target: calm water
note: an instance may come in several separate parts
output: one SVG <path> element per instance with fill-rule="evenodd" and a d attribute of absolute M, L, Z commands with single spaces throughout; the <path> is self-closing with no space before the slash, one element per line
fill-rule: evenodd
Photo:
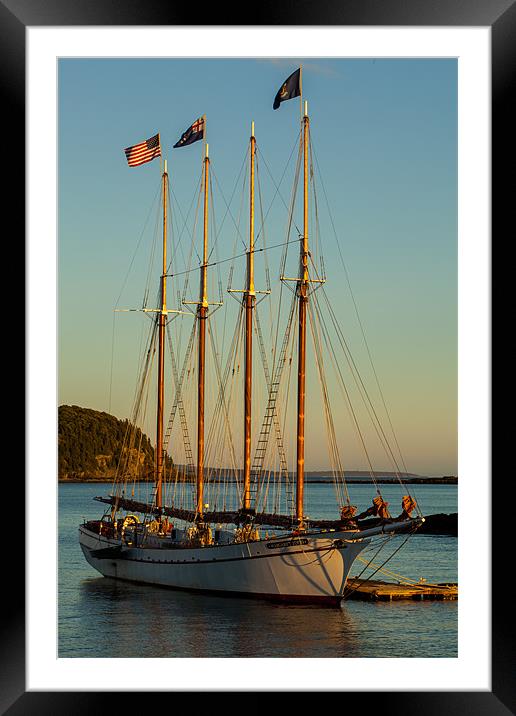
<path fill-rule="evenodd" d="M 82 520 L 101 517 L 102 505 L 91 500 L 94 495 L 108 494 L 110 485 L 60 484 L 59 489 L 59 584 L 58 603 L 59 657 L 306 657 L 457 657 L 457 602 L 373 602 L 347 601 L 338 609 L 304 606 L 275 605 L 250 599 L 197 595 L 151 586 L 135 585 L 102 577 L 86 563 L 79 546 L 77 529 Z M 457 539 L 452 537 L 413 535 L 386 565 L 387 569 L 414 579 L 424 578 L 429 582 L 457 581 Z M 457 512 L 457 486 L 417 485 L 414 491 L 424 514 Z M 335 517 L 334 491 L 331 484 L 306 484 L 305 493 L 311 516 Z M 369 485 L 349 485 L 352 501 L 360 510 L 369 506 L 373 495 Z M 392 514 L 396 514 L 400 496 L 398 487 L 383 485 L 382 494 L 390 504 Z M 382 561 L 396 550 L 406 538 L 395 536 L 377 557 Z M 364 565 L 356 561 L 351 574 L 359 574 Z"/>

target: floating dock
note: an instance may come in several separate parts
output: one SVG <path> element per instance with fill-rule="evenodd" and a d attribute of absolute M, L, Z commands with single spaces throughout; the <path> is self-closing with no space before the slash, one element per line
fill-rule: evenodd
<path fill-rule="evenodd" d="M 416 600 L 458 600 L 458 583 L 446 583 L 432 584 L 420 583 L 412 584 L 395 583 L 372 580 L 367 580 L 350 577 L 347 582 L 347 586 L 344 598 L 349 599 L 371 601 Z"/>

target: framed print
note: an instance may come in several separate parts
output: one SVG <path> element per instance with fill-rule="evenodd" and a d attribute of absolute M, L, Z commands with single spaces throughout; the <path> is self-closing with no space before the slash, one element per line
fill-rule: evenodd
<path fill-rule="evenodd" d="M 507 631 L 509 601 L 492 575 L 505 572 L 495 561 L 495 545 L 509 544 L 499 507 L 508 501 L 509 486 L 491 479 L 491 296 L 490 291 L 491 231 L 507 232 L 510 185 L 500 179 L 503 168 L 512 163 L 510 140 L 515 117 L 510 102 L 515 66 L 516 11 L 512 2 L 478 3 L 468 8 L 454 1 L 431 7 L 419 0 L 408 7 L 393 1 L 345 8 L 301 3 L 295 23 L 285 7 L 260 7 L 251 24 L 236 17 L 228 24 L 220 23 L 212 9 L 203 12 L 203 24 L 192 25 L 187 8 L 164 8 L 157 1 L 118 9 L 102 3 L 54 3 L 49 7 L 33 2 L 0 0 L 3 105 L 8 108 L 12 139 L 26 128 L 25 160 L 19 140 L 5 143 L 11 243 L 25 227 L 26 265 L 27 457 L 25 495 L 18 476 L 6 495 L 6 529 L 12 532 L 6 550 L 10 603 L 2 643 L 1 713 L 85 713 L 93 708 L 119 708 L 127 697 L 153 698 L 155 691 L 169 698 L 169 692 L 341 692 L 393 713 L 446 711 L 503 714 L 514 712 L 514 648 Z M 359 659 L 323 652 L 299 651 L 300 659 L 285 659 L 285 653 L 214 653 L 194 646 L 186 655 L 150 652 L 140 659 L 135 652 L 102 652 L 101 644 L 67 653 L 58 642 L 57 574 L 59 533 L 55 475 L 57 403 L 56 340 L 57 275 L 65 261 L 55 250 L 59 211 L 58 173 L 78 181 L 88 145 L 78 133 L 73 134 L 78 156 L 59 156 L 60 83 L 70 89 L 66 102 L 81 96 L 82 86 L 66 71 L 72 58 L 87 62 L 176 59 L 184 61 L 274 59 L 284 85 L 271 85 L 271 112 L 276 89 L 275 116 L 286 114 L 280 103 L 303 95 L 289 58 L 298 58 L 315 72 L 318 57 L 382 60 L 450 58 L 457 62 L 458 235 L 463 249 L 465 236 L 471 237 L 471 248 L 458 258 L 458 337 L 459 451 L 459 651 L 417 652 L 403 647 L 403 624 L 399 624 L 400 651 L 355 652 Z M 113 125 L 104 125 L 123 161 L 138 166 L 144 143 L 144 161 L 164 162 L 158 153 L 160 127 L 132 137 Z M 207 173 L 210 124 L 196 104 L 169 145 L 179 148 L 194 143 L 202 130 Z M 112 94 L 100 63 L 97 75 L 82 75 L 108 112 L 124 70 L 112 72 Z M 237 100 L 254 76 L 243 69 L 224 89 Z M 70 615 L 66 634 L 87 634 L 79 613 Z M 78 221 L 87 221 L 85 193 L 74 199 Z M 63 131 L 75 132 L 95 120 L 93 112 Z M 209 642 L 209 618 L 194 639 Z M 147 99 L 136 70 L 134 87 L 144 104 Z M 139 614 L 129 614 L 138 635 Z M 219 261 L 205 250 L 204 264 Z M 237 222 L 226 203 L 227 222 Z M 405 640 L 414 637 L 407 622 Z M 192 103 L 200 103 L 192 86 Z M 410 88 L 417 95 L 417 78 Z M 101 154 L 102 143 L 92 150 Z M 97 596 L 86 591 L 83 599 Z"/>

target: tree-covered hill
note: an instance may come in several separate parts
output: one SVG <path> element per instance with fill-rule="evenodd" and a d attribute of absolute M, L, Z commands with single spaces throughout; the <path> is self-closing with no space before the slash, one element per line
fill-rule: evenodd
<path fill-rule="evenodd" d="M 58 409 L 58 476 L 60 480 L 109 480 L 114 477 L 120 458 L 124 457 L 126 471 L 132 471 L 137 479 L 153 479 L 154 449 L 148 437 L 137 428 L 133 428 L 127 420 L 121 420 L 110 414 L 76 406 L 61 405 Z"/>

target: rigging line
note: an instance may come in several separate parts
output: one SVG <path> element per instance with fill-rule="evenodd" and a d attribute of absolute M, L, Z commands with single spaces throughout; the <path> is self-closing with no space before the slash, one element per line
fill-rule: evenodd
<path fill-rule="evenodd" d="M 384 568 L 381 564 L 379 571 L 387 576 L 396 579 L 399 584 L 403 584 L 418 588 L 425 589 L 431 586 L 439 586 L 441 585 L 429 583 L 425 579 L 424 583 L 415 579 L 407 577 L 399 573 Z M 364 563 L 367 561 L 363 557 L 359 556 L 355 559 Z M 369 563 L 371 567 L 377 567 L 378 565 L 371 561 Z"/>
<path fill-rule="evenodd" d="M 195 213 L 194 224 L 192 230 L 192 238 L 190 244 L 190 252 L 188 262 L 188 271 L 183 272 L 186 276 L 183 288 L 183 293 L 182 300 L 185 301 L 188 289 L 189 281 L 189 275 L 190 271 L 198 270 L 198 266 L 194 269 L 190 268 L 192 263 L 193 252 L 195 251 L 195 253 L 199 262 L 201 261 L 199 253 L 197 251 L 195 237 L 199 215 L 199 210 L 203 191 L 202 180 L 199 184 L 199 188 L 197 200 L 197 205 Z M 183 275 L 177 273 L 175 274 L 171 273 L 170 276 Z"/>
<path fill-rule="evenodd" d="M 182 393 L 185 376 L 188 370 L 188 366 L 191 362 L 194 349 L 194 345 L 197 328 L 197 322 L 193 321 L 188 343 L 186 349 L 179 379 L 179 383 L 176 387 L 176 394 L 178 390 Z"/>
<path fill-rule="evenodd" d="M 192 237 L 190 251 L 190 263 L 191 261 L 192 252 L 194 251 L 200 264 L 201 260 L 201 257 L 196 247 L 195 234 L 199 218 L 200 210 L 200 206 L 203 199 L 204 187 L 204 179 L 203 170 L 201 170 L 201 176 L 198 185 L 197 204 L 196 208 L 195 213 L 194 225 L 192 229 Z M 170 275 L 174 275 L 173 273 Z"/>
<path fill-rule="evenodd" d="M 270 335 L 272 340 L 273 325 L 276 325 L 272 354 L 272 360 L 271 375 L 274 375 L 277 353 L 280 325 L 280 319 L 282 306 L 284 283 L 280 281 L 280 287 L 278 304 L 277 315 L 277 320 L 273 322 L 272 309 L 272 301 L 270 302 L 269 321 L 270 319 L 271 330 Z M 301 241 L 301 236 L 298 240 Z"/>
<path fill-rule="evenodd" d="M 393 534 L 385 535 L 380 537 L 380 545 L 375 553 L 368 562 L 366 560 L 365 565 L 356 577 L 352 578 L 359 581 L 361 577 L 368 568 L 369 566 L 378 555 L 389 543 L 393 538 Z M 364 582 L 368 581 L 369 577 L 362 580 L 355 588 L 351 588 L 346 587 L 343 594 L 347 596 L 355 591 Z M 373 545 L 371 543 L 371 547 L 366 550 L 373 549 Z M 342 598 L 346 598 L 345 596 Z"/>
<path fill-rule="evenodd" d="M 329 313 L 338 338 L 345 355 L 349 367 L 365 407 L 381 444 L 387 455 L 392 461 L 399 482 L 403 485 L 399 473 L 399 468 L 381 424 L 360 374 L 336 317 L 332 306 L 326 293 L 323 288 L 322 292 L 327 304 Z M 325 341 L 332 351 L 334 350 L 326 328 L 326 336 Z M 317 272 L 315 265 L 313 269 Z M 318 309 L 320 314 L 322 320 L 322 315 Z M 372 410 L 374 417 L 371 414 Z"/>
<path fill-rule="evenodd" d="M 186 322 L 181 320 L 173 323 L 175 317 L 167 318 L 167 327 L 172 326 L 171 330 L 174 330 L 175 336 L 175 344 L 177 348 L 177 352 L 178 360 L 179 361 L 183 344 L 183 330 Z M 179 310 L 181 307 L 180 298 L 180 294 L 178 290 L 177 294 L 178 306 Z"/>
<path fill-rule="evenodd" d="M 145 395 L 145 399 L 143 402 L 143 412 L 141 420 L 141 425 L 145 425 L 147 410 L 149 394 L 149 389 L 148 386 Z M 143 439 L 143 430 L 140 430 L 140 436 L 138 452 L 137 457 L 138 461 L 137 466 L 141 465 L 140 458 L 141 452 L 140 450 Z M 133 484 L 132 496 L 134 497 L 136 480 L 136 474 L 137 470 L 135 470 L 135 474 Z M 138 483 L 138 494 L 140 495 L 141 491 Z M 147 497 L 148 495 L 148 489 L 147 491 Z M 150 383 L 147 384 L 150 385 Z"/>
<path fill-rule="evenodd" d="M 278 193 L 284 205 L 288 212 L 289 209 L 279 189 L 283 180 L 295 149 L 299 146 L 301 134 L 300 130 L 293 144 L 292 149 L 285 165 L 279 184 L 276 183 L 265 158 L 261 151 L 257 149 L 257 154 L 263 159 L 265 166 L 274 185 L 276 190 L 266 214 L 265 219 L 266 220 Z M 263 225 L 259 229 L 256 236 L 260 235 Z M 298 233 L 302 233 L 298 226 L 295 224 Z"/>
<path fill-rule="evenodd" d="M 363 401 L 376 432 L 385 450 L 387 455 L 392 461 L 398 481 L 401 483 L 400 469 L 392 450 L 390 447 L 389 442 L 369 394 L 344 336 L 341 334 L 339 337 L 342 346 L 349 357 L 350 367 Z M 331 305 L 325 292 L 323 290 L 323 294 L 328 304 L 334 326 L 338 334 L 341 330 L 332 311 Z"/>
<path fill-rule="evenodd" d="M 376 433 L 385 451 L 387 456 L 392 462 L 398 481 L 410 494 L 408 486 L 401 479 L 400 469 L 395 456 L 390 446 L 389 442 L 373 404 L 352 355 L 335 316 L 329 299 L 324 290 L 323 295 L 328 305 L 329 312 L 340 343 L 344 351 L 352 374 Z"/>
<path fill-rule="evenodd" d="M 263 339 L 258 308 L 254 312 L 254 331 L 257 337 L 261 356 L 265 380 L 265 385 L 268 397 L 272 389 L 272 377 L 276 377 L 277 386 L 279 391 L 279 383 L 281 376 L 277 373 L 272 376 L 269 370 L 267 355 Z M 272 409 L 272 414 L 271 418 L 274 425 L 276 437 L 276 442 L 278 450 L 278 456 L 280 463 L 280 471 L 285 475 L 288 471 L 288 467 L 283 445 L 283 436 L 281 430 L 281 422 L 276 399 L 271 407 Z M 270 405 L 270 399 L 267 404 Z"/>
<path fill-rule="evenodd" d="M 175 205 L 170 197 L 170 182 L 168 182 L 168 199 L 170 209 L 168 213 L 168 225 L 171 227 L 169 232 L 171 249 L 167 267 L 165 273 L 169 272 L 174 262 L 177 262 L 179 255 L 183 266 L 185 263 L 185 253 L 181 239 L 186 227 L 186 219 L 182 229 L 180 227 L 176 210 L 176 206 L 181 214 L 180 205 L 176 202 Z M 176 283 L 172 279 L 170 293 L 178 298 L 180 293 L 176 288 Z M 188 219 L 195 196 L 194 194 L 187 218 Z M 178 301 L 178 306 L 180 305 L 180 301 Z"/>
<path fill-rule="evenodd" d="M 283 298 L 284 283 L 280 281 L 280 285 L 277 316 L 277 320 L 273 321 L 273 310 L 272 301 L 269 302 L 269 315 L 270 329 L 269 333 L 272 345 L 272 358 L 271 375 L 274 375 L 279 335 L 280 323 L 279 319 L 281 315 L 281 311 Z M 298 240 L 301 241 L 301 236 Z"/>
<path fill-rule="evenodd" d="M 345 387 L 344 379 L 340 370 L 340 367 L 332 344 L 329 335 L 329 333 L 320 309 L 318 300 L 314 297 L 313 303 L 315 304 L 319 320 L 324 327 L 323 333 L 324 341 L 336 372 L 340 378 L 341 387 L 344 388 L 348 402 L 348 413 L 354 417 L 355 430 L 357 430 L 357 434 L 362 435 L 358 426 L 358 421 L 355 416 L 355 412 L 352 406 L 348 391 Z M 371 469 L 370 474 L 375 485 L 377 485 L 376 479 L 370 461 L 368 460 Z M 356 378 L 349 364 L 349 358 L 345 352 L 345 356 L 356 384 Z M 360 394 L 360 387 L 357 385 L 359 392 Z M 374 421 L 372 425 L 376 428 Z M 363 395 L 361 395 L 362 399 L 364 400 Z M 366 458 L 368 454 L 366 450 Z"/>
<path fill-rule="evenodd" d="M 334 467 L 333 471 L 334 475 L 334 486 L 338 505 L 343 505 L 342 487 L 345 493 L 347 504 L 350 505 L 350 499 L 346 483 L 342 483 L 338 481 L 338 475 L 343 475 L 343 471 L 337 444 L 335 430 L 327 384 L 324 373 L 322 348 L 317 329 L 318 325 L 314 311 L 314 303 L 312 300 L 308 307 L 309 322 L 319 376 L 325 411 L 325 417 L 327 428 L 327 437 L 329 445 L 329 452 L 331 456 Z"/>
<path fill-rule="evenodd" d="M 157 333 L 157 323 L 154 319 L 150 326 L 148 339 L 146 344 L 148 347 L 146 352 L 139 352 L 142 356 L 142 361 L 139 367 L 139 371 L 137 381 L 137 386 L 134 399 L 133 406 L 131 410 L 131 418 L 135 424 L 138 420 L 138 418 L 143 392 L 145 388 L 145 383 L 148 377 L 150 364 L 154 353 Z"/>
<path fill-rule="evenodd" d="M 229 203 L 226 201 L 225 196 L 219 183 L 217 176 L 212 167 L 210 174 L 212 174 L 226 206 L 226 211 L 216 236 L 217 239 L 221 231 L 226 218 L 229 213 L 245 247 L 245 242 L 240 233 L 239 227 L 236 222 L 230 209 L 230 205 L 233 199 L 237 186 L 239 185 L 241 176 L 244 168 L 247 162 L 248 155 L 247 148 L 246 149 L 239 173 L 235 182 Z"/>
<path fill-rule="evenodd" d="M 244 208 L 245 194 L 245 190 L 247 183 L 247 171 L 244 177 L 244 183 L 241 195 L 239 211 L 238 222 L 238 226 L 240 227 L 243 212 Z M 238 240 L 240 238 L 245 250 L 247 250 L 247 246 L 241 237 L 239 228 L 238 230 L 233 243 L 232 256 L 234 259 Z M 231 291 L 233 283 L 234 262 L 231 264 L 228 276 L 227 290 Z"/>
<path fill-rule="evenodd" d="M 286 385 L 284 382 L 284 392 L 285 396 L 284 400 L 285 408 L 283 418 L 283 424 L 281 428 L 281 434 L 286 436 L 286 427 L 289 408 L 289 400 L 290 386 L 293 368 L 293 358 L 296 341 L 296 331 L 292 329 L 297 301 L 296 295 L 292 292 L 291 308 L 284 336 L 280 355 L 277 363 L 274 367 L 277 384 L 281 380 L 281 376 L 288 357 L 288 367 Z M 286 512 L 292 515 L 294 514 L 294 486 L 295 482 L 288 472 L 285 474 L 285 486 L 284 495 Z M 291 443 L 289 452 L 293 452 Z M 277 500 L 281 500 L 281 495 L 279 495 Z M 293 434 L 290 442 L 294 440 Z"/>
<path fill-rule="evenodd" d="M 217 359 L 219 366 L 224 352 L 224 347 L 226 343 L 226 324 L 227 316 L 225 313 L 223 328 L 222 344 L 220 349 L 217 353 Z M 238 331 L 238 323 L 241 319 L 241 309 L 239 309 L 238 319 L 234 330 L 233 337 L 229 348 L 227 361 L 231 361 L 231 356 L 235 350 L 234 345 L 235 336 Z M 227 362 L 224 371 L 223 385 L 227 385 L 227 378 L 229 370 L 229 365 Z M 214 350 L 218 339 L 216 333 L 216 325 L 212 325 L 213 336 L 214 340 Z"/>
<path fill-rule="evenodd" d="M 325 376 L 323 370 L 323 353 L 319 335 L 317 335 L 318 349 L 320 356 L 319 360 L 321 364 L 321 373 L 324 389 L 325 410 L 328 427 L 330 446 L 330 452 L 333 456 L 334 470 L 334 483 L 337 496 L 338 504 L 342 506 L 345 502 L 349 505 L 351 504 L 349 492 L 348 491 L 338 447 L 329 394 Z M 313 307 L 312 305 L 310 312 L 310 320 L 315 322 Z M 343 490 L 346 498 L 344 501 L 342 494 Z"/>
<path fill-rule="evenodd" d="M 213 194 L 213 180 L 214 172 L 210 163 L 209 184 L 209 196 L 210 200 L 209 205 L 209 210 L 211 213 L 211 220 L 209 223 L 209 230 L 211 241 L 209 241 L 210 250 L 208 256 L 208 261 L 216 248 L 219 234 L 216 228 L 217 226 L 215 212 L 215 204 Z M 217 260 L 218 256 L 216 256 Z"/>
<path fill-rule="evenodd" d="M 197 334 L 198 322 L 196 319 L 193 323 L 189 343 L 184 357 L 180 381 L 183 389 L 182 394 L 187 395 L 191 385 L 191 381 L 194 381 L 196 361 L 196 352 L 194 349 L 195 337 Z M 187 504 L 189 508 L 195 508 L 195 498 L 193 494 L 192 484 L 195 479 L 195 471 L 190 470 L 185 458 L 185 463 L 183 471 L 183 479 L 180 483 L 179 491 L 177 488 L 177 480 L 174 490 L 174 500 L 178 490 L 181 505 Z M 195 423 L 195 416 L 190 415 L 192 406 L 188 405 L 190 417 L 189 418 L 190 424 Z"/>
<path fill-rule="evenodd" d="M 289 354 L 288 381 L 287 379 L 286 390 L 285 404 L 288 405 L 292 375 L 295 371 L 293 358 L 295 353 L 297 354 L 296 330 L 292 330 L 289 340 L 291 341 Z M 295 486 L 294 476 L 289 482 L 285 494 L 286 507 L 288 508 L 290 500 L 290 510 L 292 515 L 294 515 L 295 509 L 295 496 L 294 492 Z M 294 321 L 294 314 L 298 303 L 296 295 L 292 293 L 292 316 Z M 295 454 L 295 449 L 293 446 L 295 442 L 295 435 L 292 431 L 291 444 L 291 454 Z M 287 409 L 285 409 L 283 431 L 285 434 L 287 418 Z"/>
<path fill-rule="evenodd" d="M 235 401 L 233 396 L 238 384 L 238 379 L 243 331 L 243 322 L 244 312 L 242 306 L 239 311 L 232 343 L 225 366 L 224 375 L 220 381 L 220 388 L 225 421 L 220 430 L 222 431 L 225 426 L 232 444 L 231 424 L 234 418 L 230 413 L 236 410 Z M 233 473 L 235 488 L 235 495 L 232 500 L 241 500 L 241 488 L 239 472 L 237 465 L 236 455 L 233 447 L 233 465 L 229 466 Z M 223 480 L 224 504 L 228 501 L 228 475 L 225 471 Z M 222 434 L 219 444 L 223 445 L 225 441 Z M 232 377 L 229 378 L 230 372 Z"/>
<path fill-rule="evenodd" d="M 311 213 L 314 217 L 315 229 L 313 233 L 315 234 L 315 252 L 311 251 L 315 256 L 313 260 L 314 265 L 319 264 L 321 268 L 322 277 L 325 278 L 323 269 L 324 263 L 322 252 L 322 243 L 320 237 L 320 229 L 319 212 L 315 176 L 313 169 L 312 141 L 311 134 L 309 138 L 310 142 L 309 146 L 310 154 L 310 178 L 312 187 L 314 211 Z"/>
<path fill-rule="evenodd" d="M 179 233 L 177 242 L 176 247 L 176 251 L 180 247 L 183 234 L 184 234 L 188 220 L 194 204 L 196 196 L 197 196 L 200 190 L 199 188 L 202 180 L 202 174 L 199 178 L 196 188 L 196 190 L 193 194 L 192 198 L 187 214 L 185 218 L 181 210 L 181 205 L 176 196 L 172 186 L 171 182 L 167 182 L 168 189 L 174 199 L 176 205 L 183 223 L 183 227 Z M 170 212 L 174 214 L 176 212 Z"/>
<path fill-rule="evenodd" d="M 281 350 L 277 363 L 273 361 L 272 372 L 272 379 L 269 386 L 267 386 L 267 403 L 252 463 L 252 470 L 255 481 L 255 499 L 258 501 L 262 487 L 260 481 L 263 474 L 263 465 L 269 445 L 270 428 L 276 414 L 277 419 L 276 407 L 283 369 L 286 361 L 286 357 L 290 336 L 296 333 L 292 330 L 293 318 L 296 301 L 293 293 L 291 308 L 288 319 L 283 338 Z M 281 428 L 279 432 L 281 435 Z"/>
<path fill-rule="evenodd" d="M 375 477 L 373 468 L 365 442 L 359 424 L 352 402 L 339 365 L 336 359 L 333 347 L 329 341 L 330 355 L 333 353 L 334 357 L 334 365 L 340 378 L 341 389 L 343 390 L 346 398 L 346 405 L 357 435 L 359 439 L 370 469 L 370 475 L 376 487 L 376 490 L 379 495 L 381 494 Z M 325 338 L 326 345 L 328 346 L 328 340 Z M 320 319 L 323 324 L 324 322 L 322 316 Z M 316 300 L 314 296 L 314 303 Z"/>
<path fill-rule="evenodd" d="M 175 386 L 175 397 L 166 432 L 163 441 L 163 450 L 167 451 L 170 438 L 175 417 L 175 411 L 179 410 L 182 433 L 183 444 L 185 451 L 187 463 L 193 469 L 193 458 L 187 420 L 184 409 L 182 394 L 182 378 L 185 376 L 183 370 L 180 377 L 178 372 L 176 359 L 174 354 L 172 338 L 170 328 L 170 324 L 167 323 L 167 333 L 173 378 Z M 193 326 L 191 336 L 195 335 Z M 190 346 L 194 344 L 191 337 Z"/>
<path fill-rule="evenodd" d="M 222 227 L 220 227 L 218 232 L 216 231 L 215 204 L 213 194 L 213 190 L 212 183 L 210 180 L 210 192 L 212 212 L 213 219 L 212 224 L 212 235 L 214 235 L 213 246 L 210 252 L 210 257 L 214 250 L 217 262 L 217 270 L 219 293 L 219 302 L 223 304 L 223 298 L 222 281 L 220 269 L 220 266 L 218 262 L 219 258 L 218 251 L 218 239 L 220 235 L 220 231 Z"/>
<path fill-rule="evenodd" d="M 213 411 L 213 416 L 210 422 L 205 442 L 206 465 L 208 462 L 216 464 L 216 456 L 215 454 L 215 460 L 208 461 L 208 454 L 211 450 L 212 444 L 217 443 L 216 435 L 220 428 L 218 418 L 221 400 L 221 393 L 220 386 L 217 382 L 217 394 Z M 209 344 L 214 356 L 214 360 L 218 363 L 218 357 L 213 347 L 213 342 Z M 213 381 L 208 381 L 210 388 Z"/>
<path fill-rule="evenodd" d="M 240 200 L 239 212 L 238 221 L 238 227 L 240 227 L 242 223 L 242 219 L 244 212 L 244 207 L 247 208 L 246 203 L 247 205 L 246 199 L 250 200 L 250 190 L 247 189 L 248 181 L 248 177 L 249 171 L 245 171 L 244 180 L 242 187 L 242 190 Z M 236 250 L 236 245 L 239 237 L 246 252 L 249 248 L 247 243 L 242 237 L 238 229 L 235 239 L 233 250 L 233 255 Z M 245 169 L 247 170 L 247 164 Z"/>
<path fill-rule="evenodd" d="M 225 399 L 225 384 L 221 377 L 219 361 L 217 355 L 216 347 L 210 321 L 208 321 L 208 332 L 212 349 L 212 353 L 214 360 L 216 374 L 219 384 L 220 408 L 224 415 L 228 438 L 230 452 L 234 467 L 236 468 L 237 462 L 230 427 L 230 423 L 228 414 L 228 410 Z"/>
<path fill-rule="evenodd" d="M 110 373 L 109 388 L 108 411 L 111 415 L 112 390 L 113 382 L 114 353 L 115 351 L 115 319 L 117 313 L 113 312 L 112 325 L 111 348 Z"/>
<path fill-rule="evenodd" d="M 216 261 L 205 263 L 206 267 L 211 267 L 231 261 L 237 258 L 241 258 L 247 256 L 247 251 L 240 254 Z M 280 243 L 266 247 L 259 248 L 255 249 L 255 254 L 276 248 L 282 247 L 296 241 L 302 241 L 302 236 L 300 238 L 285 242 Z M 166 274 L 166 278 L 188 274 L 201 269 L 205 265 L 201 263 L 201 265 L 194 268 L 188 269 L 178 272 Z"/>
<path fill-rule="evenodd" d="M 195 232 L 198 220 L 200 213 L 200 206 L 203 201 L 204 195 L 204 184 L 205 180 L 203 171 L 201 168 L 201 177 L 199 183 L 199 187 L 197 205 L 196 209 L 195 220 L 193 230 Z M 192 241 L 193 249 L 197 257 L 198 262 L 201 263 L 201 256 L 197 250 L 196 246 L 196 242 L 194 240 L 194 232 L 192 235 Z"/>
<path fill-rule="evenodd" d="M 223 347 L 226 343 L 226 331 L 228 327 L 228 303 L 230 302 L 225 302 L 224 307 L 223 316 L 224 316 L 222 328 L 222 345 Z"/>
<path fill-rule="evenodd" d="M 343 256 L 340 244 L 330 208 L 328 199 L 323 179 L 320 170 L 317 157 L 314 151 L 317 169 L 321 180 L 321 184 L 327 207 L 340 258 L 342 263 L 357 319 L 375 379 L 394 439 L 405 473 L 409 473 L 400 447 L 398 441 L 381 386 L 374 364 L 374 363 L 358 308 L 352 288 L 348 270 Z"/>
<path fill-rule="evenodd" d="M 287 224 L 287 238 L 280 265 L 280 275 L 284 275 L 288 249 L 290 242 L 290 236 L 293 222 L 298 233 L 298 240 L 303 240 L 303 234 L 297 226 L 294 219 L 294 212 L 301 167 L 302 157 L 301 146 L 300 149 L 297 161 L 294 182 L 292 187 L 291 202 L 289 212 L 289 216 Z"/>
<path fill-rule="evenodd" d="M 258 194 L 260 210 L 260 215 L 263 228 L 264 226 L 263 237 L 263 246 L 266 250 L 265 221 L 263 211 L 263 204 L 262 197 L 261 184 L 259 170 L 259 163 L 260 162 L 256 161 L 255 166 L 256 178 L 258 189 Z M 266 283 L 266 290 L 270 291 L 271 288 L 270 283 L 270 278 L 267 251 L 265 251 L 264 256 L 265 271 Z"/>
<path fill-rule="evenodd" d="M 224 412 L 224 400 L 226 405 L 226 411 L 231 410 L 231 389 L 228 396 L 228 386 L 226 381 L 220 381 L 219 377 L 219 382 L 217 400 L 206 444 L 207 455 L 214 456 L 206 459 L 210 464 L 224 466 L 212 469 L 213 476 L 208 485 L 209 489 L 210 505 L 215 502 L 215 510 L 221 498 L 225 505 L 227 497 L 227 484 L 229 475 L 235 470 L 235 465 L 231 465 L 231 458 L 227 460 L 223 447 L 225 443 L 224 433 L 225 425 L 224 416 L 220 417 Z M 212 343 L 212 352 L 216 353 L 213 344 L 215 337 L 212 331 L 211 337 Z M 227 415 L 226 422 L 230 421 Z"/>
<path fill-rule="evenodd" d="M 160 218 L 157 211 L 156 215 L 150 255 L 148 263 L 146 282 L 144 286 L 144 292 L 142 300 L 142 307 L 146 307 L 152 280 L 153 270 L 158 243 L 159 225 Z"/>
<path fill-rule="evenodd" d="M 283 436 L 281 432 L 281 421 L 278 410 L 277 401 L 277 392 L 273 402 L 273 389 L 272 380 L 268 368 L 268 362 L 259 320 L 259 313 L 257 309 L 254 313 L 254 329 L 257 336 L 264 372 L 266 393 L 268 397 L 265 415 L 256 443 L 254 457 L 251 467 L 251 471 L 253 478 L 253 492 L 257 492 L 256 482 L 260 473 L 263 477 L 263 464 L 268 447 L 271 427 L 272 422 L 274 426 L 279 465 L 277 478 L 274 485 L 275 490 L 274 505 L 279 508 L 279 496 L 278 487 L 282 477 L 288 480 L 288 466 L 283 445 Z M 276 390 L 279 390 L 279 384 L 276 372 Z M 265 501 L 268 493 L 268 486 L 265 495 Z M 264 453 L 259 459 L 260 452 Z M 269 483 L 269 478 L 267 478 L 267 486 Z"/>
<path fill-rule="evenodd" d="M 128 279 L 131 270 L 144 235 L 150 216 L 153 211 L 157 196 L 161 191 L 161 182 L 160 182 L 149 211 L 139 238 L 129 266 L 121 288 L 118 297 L 115 302 L 115 308 L 118 307 L 120 299 Z"/>
<path fill-rule="evenodd" d="M 343 597 L 344 599 L 348 598 L 350 594 L 357 590 L 362 583 L 369 580 L 393 558 L 413 535 L 416 530 L 411 531 L 405 539 L 391 555 L 383 562 L 381 566 L 377 568 L 374 572 L 364 579 L 354 588 L 350 588 L 350 590 L 345 592 Z M 367 565 L 360 574 L 358 580 L 367 567 Z M 376 555 L 371 559 L 369 565 L 376 556 Z M 380 549 L 384 546 L 388 542 L 385 542 Z M 377 555 L 380 550 L 378 550 Z"/>
<path fill-rule="evenodd" d="M 127 449 L 127 445 L 130 440 L 130 432 L 138 421 L 139 408 L 147 380 L 150 373 L 149 368 L 155 348 L 157 333 L 157 322 L 153 322 L 151 329 L 151 333 L 146 357 L 140 369 L 139 387 L 136 392 L 131 413 L 131 418 L 128 423 L 122 444 L 121 456 L 117 466 L 113 482 L 113 490 L 116 496 L 122 494 L 125 490 L 125 481 L 122 485 L 120 474 L 122 471 L 124 475 L 127 470 L 128 461 L 131 453 Z"/>

